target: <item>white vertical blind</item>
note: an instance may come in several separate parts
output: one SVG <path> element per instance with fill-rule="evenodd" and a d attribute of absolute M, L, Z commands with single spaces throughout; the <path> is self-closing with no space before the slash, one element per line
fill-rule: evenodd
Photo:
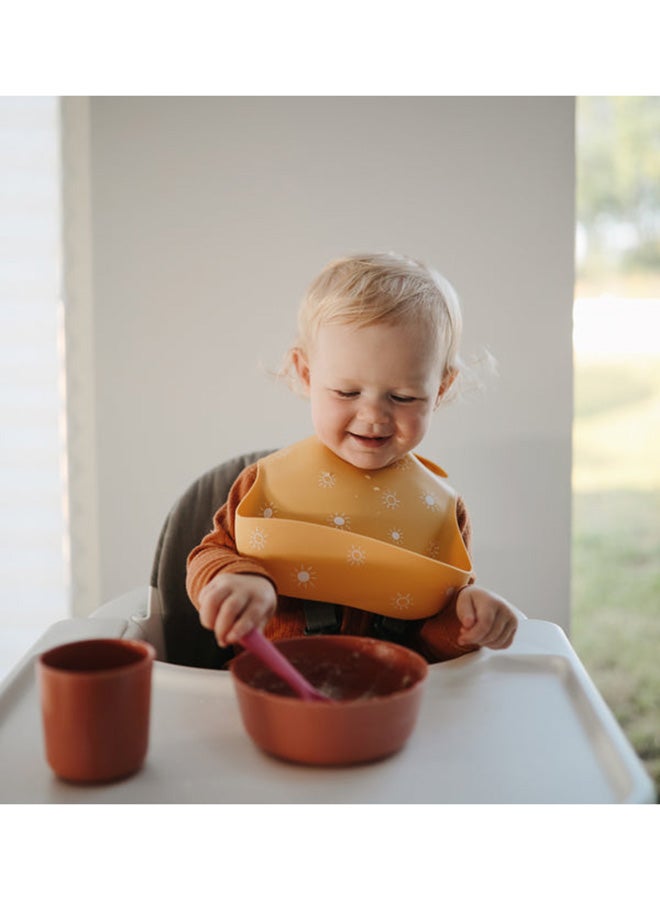
<path fill-rule="evenodd" d="M 0 97 L 0 678 L 5 674 L 49 623 L 69 614 L 68 546 L 65 501 L 66 494 L 64 390 L 61 297 L 60 132 L 58 99 L 53 97 Z"/>

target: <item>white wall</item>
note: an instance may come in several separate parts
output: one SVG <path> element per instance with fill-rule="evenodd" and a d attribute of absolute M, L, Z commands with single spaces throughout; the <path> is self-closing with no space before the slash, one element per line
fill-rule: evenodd
<path fill-rule="evenodd" d="M 463 300 L 467 352 L 487 346 L 499 362 L 500 373 L 483 393 L 439 412 L 422 450 L 443 465 L 468 504 L 473 518 L 475 564 L 481 581 L 532 614 L 568 626 L 569 586 L 572 357 L 574 114 L 572 98 L 240 98 L 97 98 L 90 101 L 93 340 L 101 601 L 148 580 L 152 555 L 162 520 L 175 499 L 198 474 L 238 452 L 284 444 L 310 432 L 306 403 L 272 381 L 263 369 L 276 366 L 293 333 L 296 307 L 309 281 L 329 258 L 346 252 L 393 249 L 418 256 L 437 266 L 454 282 Z"/>

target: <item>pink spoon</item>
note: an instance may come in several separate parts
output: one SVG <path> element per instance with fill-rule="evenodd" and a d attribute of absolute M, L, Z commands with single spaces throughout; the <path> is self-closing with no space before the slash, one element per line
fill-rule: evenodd
<path fill-rule="evenodd" d="M 240 639 L 240 643 L 293 689 L 297 696 L 305 700 L 332 702 L 330 698 L 313 687 L 276 647 L 273 643 L 264 636 L 258 629 L 254 628 Z"/>

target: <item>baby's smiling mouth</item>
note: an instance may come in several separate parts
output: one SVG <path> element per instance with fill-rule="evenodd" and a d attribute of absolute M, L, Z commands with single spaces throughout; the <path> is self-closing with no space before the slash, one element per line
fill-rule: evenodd
<path fill-rule="evenodd" d="M 367 446 L 372 446 L 374 447 L 379 446 L 386 442 L 390 437 L 391 435 L 379 436 L 362 435 L 350 432 L 349 435 L 359 442 Z"/>

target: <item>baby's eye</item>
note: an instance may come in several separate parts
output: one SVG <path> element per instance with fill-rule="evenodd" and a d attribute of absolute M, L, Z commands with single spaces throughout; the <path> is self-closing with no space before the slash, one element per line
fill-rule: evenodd
<path fill-rule="evenodd" d="M 348 399 L 357 397 L 359 395 L 359 391 L 349 391 L 335 390 L 335 394 L 341 398 Z"/>
<path fill-rule="evenodd" d="M 416 398 L 412 396 L 405 396 L 392 394 L 391 399 L 395 402 L 401 404 L 408 404 L 414 402 Z"/>

